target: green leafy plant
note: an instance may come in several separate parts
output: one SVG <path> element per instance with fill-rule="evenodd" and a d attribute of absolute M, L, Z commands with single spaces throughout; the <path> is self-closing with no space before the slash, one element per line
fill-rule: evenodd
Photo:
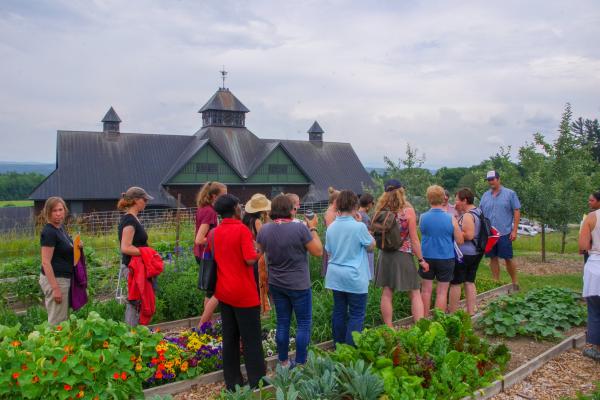
<path fill-rule="evenodd" d="M 352 334 L 357 347 L 346 345 L 338 345 L 331 358 L 345 365 L 352 365 L 360 360 L 372 365 L 376 374 L 382 378 L 385 391 L 384 399 L 412 399 L 433 398 L 458 399 L 472 394 L 475 390 L 488 385 L 497 377 L 511 357 L 505 345 L 490 346 L 488 342 L 474 334 L 469 315 L 461 311 L 450 316 L 435 310 L 433 320 L 421 320 L 412 328 L 395 331 L 387 326 L 383 326 Z M 353 378 L 353 382 L 359 379 Z"/>
<path fill-rule="evenodd" d="M 487 335 L 514 337 L 518 335 L 529 336 L 539 339 L 558 339 L 562 337 L 561 333 L 570 329 L 574 326 L 580 326 L 586 322 L 586 309 L 580 302 L 579 295 L 569 289 L 546 287 L 544 288 L 532 290 L 525 295 L 503 296 L 489 304 L 483 317 L 479 320 L 479 324 L 484 330 Z"/>

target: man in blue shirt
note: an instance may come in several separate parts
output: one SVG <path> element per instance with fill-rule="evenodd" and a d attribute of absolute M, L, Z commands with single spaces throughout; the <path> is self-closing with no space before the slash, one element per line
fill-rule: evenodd
<path fill-rule="evenodd" d="M 499 259 L 501 258 L 505 260 L 507 271 L 511 278 L 513 285 L 518 286 L 516 264 L 513 258 L 512 242 L 517 238 L 517 233 L 520 216 L 520 202 L 516 194 L 513 190 L 503 187 L 500 181 L 500 176 L 497 171 L 489 171 L 486 176 L 490 189 L 481 197 L 480 207 L 493 226 L 499 231 L 500 237 L 498 241 L 486 256 L 491 258 L 490 265 L 493 277 L 496 281 L 500 279 L 500 272 Z"/>

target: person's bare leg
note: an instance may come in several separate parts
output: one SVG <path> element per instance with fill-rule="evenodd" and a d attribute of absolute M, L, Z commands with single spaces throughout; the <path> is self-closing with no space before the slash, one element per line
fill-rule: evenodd
<path fill-rule="evenodd" d="M 514 259 L 507 259 L 505 260 L 506 264 L 506 267 L 507 271 L 511 278 L 513 285 L 518 285 L 517 272 L 517 267 L 516 263 Z"/>
<path fill-rule="evenodd" d="M 471 282 L 465 282 L 465 295 L 466 301 L 467 311 L 470 315 L 474 315 L 476 311 L 476 297 L 477 293 L 475 284 Z"/>
<path fill-rule="evenodd" d="M 219 303 L 218 299 L 213 296 L 205 300 L 204 305 L 204 309 L 200 320 L 198 324 L 199 327 L 205 323 L 211 321 L 211 320 L 216 309 Z"/>
<path fill-rule="evenodd" d="M 410 294 L 411 306 L 411 311 L 413 318 L 415 322 L 424 317 L 424 309 L 420 290 L 411 290 L 409 296 Z"/>
<path fill-rule="evenodd" d="M 500 279 L 500 270 L 499 261 L 498 257 L 494 257 L 490 258 L 490 267 L 493 279 L 497 281 L 501 280 Z"/>
<path fill-rule="evenodd" d="M 383 322 L 390 327 L 393 327 L 392 323 L 393 313 L 393 307 L 392 303 L 393 297 L 393 290 L 388 287 L 384 287 L 382 293 L 380 305 Z"/>
<path fill-rule="evenodd" d="M 447 311 L 448 292 L 449 286 L 449 282 L 438 282 L 436 290 L 436 298 L 435 307 L 445 312 Z"/>
<path fill-rule="evenodd" d="M 461 285 L 459 284 L 452 284 L 451 286 L 450 284 L 449 295 L 448 313 L 453 313 L 457 311 L 459 307 L 458 305 L 460 300 L 461 294 Z"/>
<path fill-rule="evenodd" d="M 423 279 L 421 283 L 421 294 L 423 306 L 424 314 L 425 317 L 429 316 L 429 312 L 431 305 L 432 286 L 433 282 L 434 281 L 430 280 Z"/>

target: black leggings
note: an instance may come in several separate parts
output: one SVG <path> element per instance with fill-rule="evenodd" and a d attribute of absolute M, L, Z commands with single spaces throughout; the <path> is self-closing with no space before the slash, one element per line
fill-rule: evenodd
<path fill-rule="evenodd" d="M 261 378 L 265 376 L 266 370 L 263 353 L 262 342 L 262 334 L 260 320 L 260 306 L 245 308 L 238 308 L 221 302 L 222 333 L 223 343 L 223 369 L 226 386 L 228 390 L 235 390 L 236 385 L 243 386 L 243 380 L 240 368 L 240 337 L 242 342 L 246 369 L 249 385 L 253 388 L 257 388 Z"/>

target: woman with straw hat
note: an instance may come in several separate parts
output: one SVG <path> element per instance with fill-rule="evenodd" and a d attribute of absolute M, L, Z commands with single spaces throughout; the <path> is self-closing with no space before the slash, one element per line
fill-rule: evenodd
<path fill-rule="evenodd" d="M 271 209 L 271 202 L 262 194 L 254 194 L 246 204 L 244 210 L 243 223 L 251 230 L 254 240 L 262 226 L 268 219 L 268 213 Z M 254 271 L 261 302 L 261 312 L 266 313 L 270 311 L 270 307 L 268 297 L 268 275 L 264 253 L 254 265 Z"/>

